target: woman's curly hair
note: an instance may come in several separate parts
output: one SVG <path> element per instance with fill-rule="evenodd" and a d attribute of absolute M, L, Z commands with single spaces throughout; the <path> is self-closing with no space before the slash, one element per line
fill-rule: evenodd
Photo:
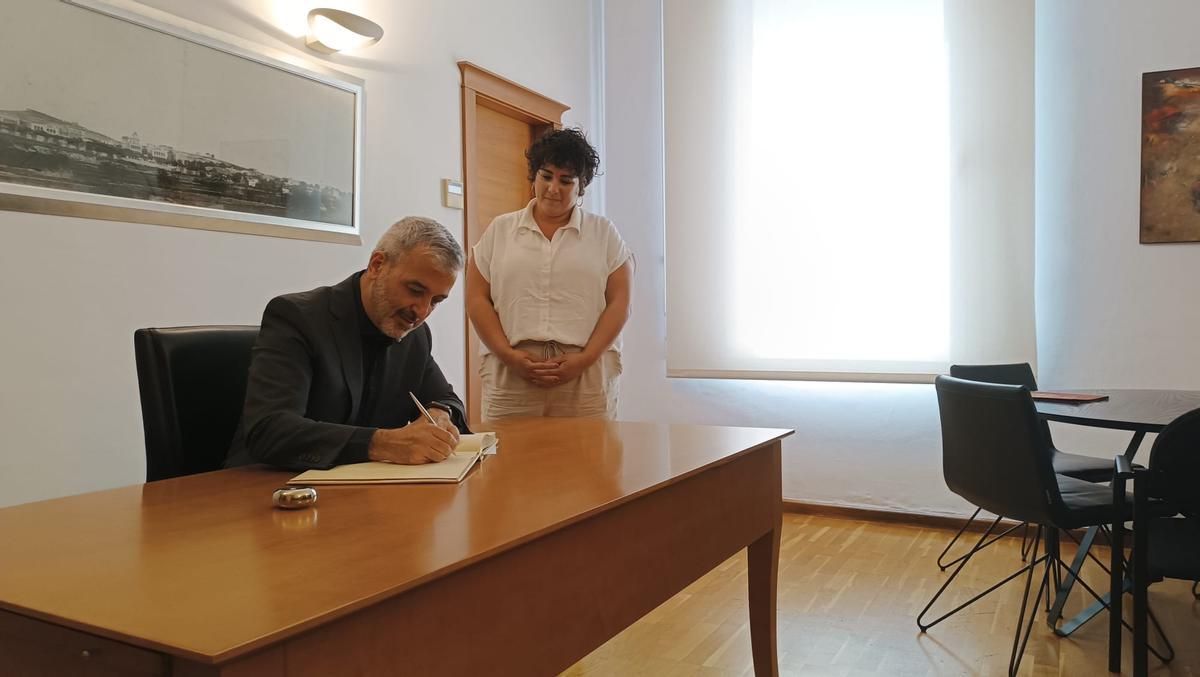
<path fill-rule="evenodd" d="M 599 159 L 598 153 L 587 140 L 582 130 L 574 128 L 549 131 L 535 141 L 525 153 L 528 163 L 528 180 L 532 182 L 538 170 L 547 165 L 551 165 L 574 172 L 580 182 L 580 195 L 584 194 L 584 189 L 589 185 L 597 174 Z"/>

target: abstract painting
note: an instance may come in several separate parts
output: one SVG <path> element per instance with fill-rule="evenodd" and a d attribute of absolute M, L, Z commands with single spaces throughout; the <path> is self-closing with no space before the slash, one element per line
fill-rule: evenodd
<path fill-rule="evenodd" d="M 1142 79 L 1142 128 L 1140 218 L 1140 243 L 1200 242 L 1200 67 L 1145 73 Z"/>

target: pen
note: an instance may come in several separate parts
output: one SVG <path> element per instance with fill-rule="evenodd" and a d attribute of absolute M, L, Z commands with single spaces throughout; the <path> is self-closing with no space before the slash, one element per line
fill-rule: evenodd
<path fill-rule="evenodd" d="M 429 412 L 427 408 L 423 406 L 416 396 L 410 391 L 409 392 L 410 397 L 419 410 L 430 423 L 436 426 L 438 425 Z M 480 462 L 482 465 L 482 454 L 480 454 Z"/>
<path fill-rule="evenodd" d="M 421 413 L 431 424 L 438 425 L 429 412 L 421 403 L 415 395 L 410 390 L 409 392 L 410 397 Z"/>

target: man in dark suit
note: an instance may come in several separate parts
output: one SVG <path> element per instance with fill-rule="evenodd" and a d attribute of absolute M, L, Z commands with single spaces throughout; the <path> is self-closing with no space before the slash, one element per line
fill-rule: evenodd
<path fill-rule="evenodd" d="M 451 290 L 463 265 L 463 251 L 448 230 L 430 218 L 406 217 L 389 228 L 371 254 L 367 268 L 337 284 L 273 298 L 264 311 L 260 333 L 253 348 L 243 415 L 226 460 L 227 467 L 259 462 L 295 469 L 323 468 L 371 460 L 413 464 L 439 461 L 447 457 L 467 429 L 463 405 L 431 356 L 431 333 L 424 321 Z M 435 422 L 424 419 L 409 395 L 410 391 L 426 406 Z"/>

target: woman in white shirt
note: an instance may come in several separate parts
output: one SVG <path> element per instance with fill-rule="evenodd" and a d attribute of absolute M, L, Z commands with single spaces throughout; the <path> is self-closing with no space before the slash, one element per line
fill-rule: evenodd
<path fill-rule="evenodd" d="M 553 130 L 535 141 L 526 153 L 534 197 L 524 209 L 496 217 L 473 249 L 466 271 L 470 281 L 466 303 L 469 315 L 483 344 L 482 379 L 482 417 L 489 420 L 518 416 L 576 416 L 613 418 L 616 410 L 620 365 L 620 334 L 629 316 L 633 270 L 630 251 L 609 219 L 583 211 L 578 203 L 596 173 L 600 158 L 579 129 Z"/>

